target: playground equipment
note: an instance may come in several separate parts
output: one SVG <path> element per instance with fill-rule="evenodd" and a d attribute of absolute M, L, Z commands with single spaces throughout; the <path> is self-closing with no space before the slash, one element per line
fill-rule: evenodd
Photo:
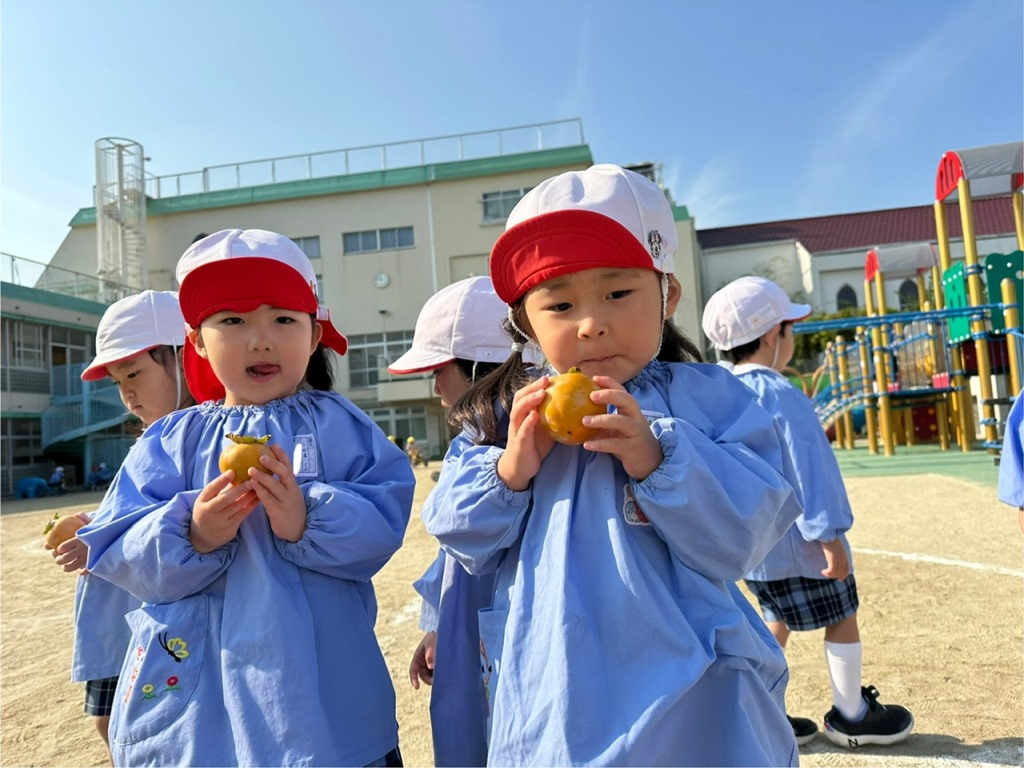
<path fill-rule="evenodd" d="M 870 453 L 877 453 L 879 437 L 888 457 L 898 441 L 909 445 L 920 439 L 935 439 L 944 451 L 954 439 L 964 452 L 973 449 L 979 425 L 983 432 L 982 446 L 995 453 L 1001 445 L 996 407 L 1011 405 L 1024 382 L 1024 334 L 1021 330 L 1021 301 L 1024 291 L 1024 141 L 943 154 L 937 176 L 935 209 L 938 253 L 927 243 L 868 251 L 865 263 L 865 293 L 867 317 L 796 324 L 795 333 L 835 330 L 841 333 L 826 351 L 823 370 L 828 383 L 813 396 L 824 427 L 834 427 L 837 446 L 853 448 L 855 410 L 862 409 Z M 1005 193 L 1010 190 L 1018 250 L 1008 254 L 990 254 L 982 260 L 978 256 L 970 197 Z M 887 315 L 884 297 L 885 278 L 914 278 L 918 310 Z M 945 201 L 955 195 L 959 201 L 964 245 L 964 261 L 951 263 Z M 970 379 L 977 381 L 981 419 L 975 421 Z M 980 182 L 972 191 L 971 180 Z"/>

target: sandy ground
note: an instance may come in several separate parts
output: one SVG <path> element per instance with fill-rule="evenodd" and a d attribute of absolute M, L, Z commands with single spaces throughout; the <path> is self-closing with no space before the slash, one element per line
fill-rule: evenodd
<path fill-rule="evenodd" d="M 857 518 L 851 537 L 862 602 L 859 618 L 864 646 L 864 681 L 879 687 L 883 700 L 905 704 L 916 714 L 916 732 L 900 746 L 846 751 L 820 737 L 801 750 L 801 763 L 808 766 L 1023 765 L 1024 761 L 1024 545 L 1013 511 L 995 501 L 993 488 L 931 475 L 849 480 L 848 485 Z M 55 507 L 64 513 L 96 507 L 99 494 L 75 494 L 55 499 L 4 502 L 0 519 L 0 707 L 0 764 L 7 766 L 104 766 L 105 752 L 88 718 L 82 712 L 82 687 L 69 682 L 74 578 L 56 568 L 41 543 L 41 529 Z M 433 485 L 427 469 L 419 468 L 416 506 L 404 546 L 375 580 L 380 607 L 377 632 L 397 690 L 402 750 L 408 766 L 432 765 L 427 690 L 413 691 L 407 677 L 408 660 L 421 635 L 417 627 L 418 599 L 410 586 L 436 554 L 436 546 L 419 522 L 418 507 Z M 788 650 L 792 673 L 788 699 L 790 713 L 819 719 L 831 705 L 821 632 L 792 635 Z"/>

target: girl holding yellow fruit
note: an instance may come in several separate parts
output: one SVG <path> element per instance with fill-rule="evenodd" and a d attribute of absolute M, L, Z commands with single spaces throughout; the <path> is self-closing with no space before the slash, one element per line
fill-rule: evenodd
<path fill-rule="evenodd" d="M 343 355 L 348 345 L 318 300 L 313 265 L 293 241 L 273 232 L 235 229 L 217 232 L 192 244 L 178 262 L 179 295 L 191 345 L 185 348 L 186 379 L 200 404 L 151 425 L 123 466 L 95 520 L 78 534 L 90 545 L 89 568 L 140 596 L 145 604 L 131 615 L 132 642 L 123 667 L 110 726 L 112 751 L 118 764 L 233 765 L 400 765 L 394 690 L 373 630 L 376 606 L 371 579 L 401 545 L 410 512 L 415 480 L 407 458 L 360 409 L 332 389 L 329 349 Z M 259 455 L 260 468 L 220 470 L 219 458 L 229 436 L 269 437 L 270 454 Z"/>
<path fill-rule="evenodd" d="M 801 511 L 792 489 L 781 476 L 782 446 L 772 419 L 736 379 L 716 366 L 698 364 L 698 351 L 670 322 L 682 292 L 672 270 L 677 236 L 671 206 L 660 188 L 644 177 L 616 166 L 604 165 L 547 179 L 522 197 L 490 254 L 490 271 L 496 292 L 506 303 L 515 340 L 537 342 L 553 373 L 534 379 L 516 353 L 452 409 L 464 430 L 450 449 L 437 487 L 422 509 L 427 529 L 472 573 L 497 572 L 493 609 L 480 612 L 480 633 L 492 703 L 488 764 L 781 765 L 797 763 L 796 744 L 782 705 L 788 670 L 780 649 L 734 583 L 770 549 Z M 580 424 L 597 432 L 580 443 L 558 442 L 540 423 L 548 387 L 574 368 L 594 382 L 588 400 L 604 412 L 582 417 Z"/>

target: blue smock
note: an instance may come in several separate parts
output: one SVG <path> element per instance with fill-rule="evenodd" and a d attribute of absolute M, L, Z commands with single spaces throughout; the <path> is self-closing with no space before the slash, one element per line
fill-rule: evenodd
<path fill-rule="evenodd" d="M 801 499 L 803 511 L 794 524 L 763 561 L 746 575 L 747 580 L 770 581 L 800 576 L 809 579 L 823 579 L 822 572 L 827 562 L 820 543 L 839 539 L 846 550 L 852 574 L 853 560 L 846 534 L 853 524 L 853 515 L 838 463 L 809 398 L 789 382 L 781 373 L 762 365 L 743 363 L 733 367 L 732 372 L 757 395 L 759 404 L 775 418 L 790 458 L 788 471 L 784 472 Z"/>
<path fill-rule="evenodd" d="M 373 630 L 377 605 L 370 580 L 401 545 L 410 514 L 415 480 L 407 458 L 364 413 L 336 392 L 302 391 L 261 406 L 223 406 L 210 402 L 171 414 L 149 426 L 129 455 L 92 522 L 78 532 L 90 547 L 89 570 L 135 594 L 145 605 L 128 616 L 133 639 L 121 671 L 110 726 L 110 744 L 117 765 L 366 765 L 384 756 L 398 744 L 394 688 Z M 228 433 L 269 436 L 289 454 L 307 506 L 307 528 L 298 543 L 275 537 L 262 504 L 248 514 L 233 541 L 208 554 L 197 553 L 188 537 L 193 504 L 204 486 L 220 474 L 218 459 Z"/>
<path fill-rule="evenodd" d="M 74 608 L 74 623 L 75 629 L 72 659 L 72 680 L 77 682 L 98 680 L 118 676 L 132 637 L 124 616 L 140 607 L 141 602 L 125 590 L 91 573 L 86 572 L 78 575 Z"/>
<path fill-rule="evenodd" d="M 801 512 L 795 493 L 780 473 L 784 450 L 772 419 L 756 402 L 752 392 L 726 371 L 714 365 L 651 362 L 626 387 L 648 419 L 665 455 L 662 464 L 642 482 L 628 478 L 618 458 L 556 443 L 526 491 L 511 491 L 496 474 L 501 447 L 473 445 L 463 433 L 450 450 L 438 486 L 422 509 L 426 528 L 473 573 L 497 571 L 494 608 L 480 612 L 482 666 L 492 705 L 488 765 L 795 765 L 798 751 L 782 705 L 788 673 L 782 650 L 734 583 L 763 558 Z"/>
<path fill-rule="evenodd" d="M 477 618 L 480 610 L 491 607 L 495 574 L 470 575 L 455 558 L 446 555 L 442 549 L 435 561 L 414 586 L 423 599 L 420 627 L 426 631 L 436 631 L 435 663 L 430 698 L 430 707 L 434 765 L 438 768 L 453 766 L 480 766 L 487 763 L 486 701 L 480 666 L 480 638 Z"/>
<path fill-rule="evenodd" d="M 1008 415 L 1005 427 L 1003 444 L 999 460 L 998 487 L 998 498 L 1002 502 L 1018 508 L 1024 508 L 1024 390 L 1016 397 Z"/>

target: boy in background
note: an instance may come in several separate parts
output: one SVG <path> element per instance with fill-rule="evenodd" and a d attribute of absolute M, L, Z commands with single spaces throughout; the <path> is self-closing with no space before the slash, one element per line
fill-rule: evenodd
<path fill-rule="evenodd" d="M 851 748 L 868 744 L 888 745 L 903 741 L 913 729 L 913 715 L 902 706 L 880 704 L 875 686 L 861 687 L 862 651 L 856 615 L 859 603 L 850 549 L 845 535 L 854 520 L 838 465 L 810 400 L 781 374 L 794 354 L 792 323 L 811 314 L 811 306 L 792 303 L 780 286 L 762 277 L 742 277 L 725 286 L 709 299 L 702 318 L 703 330 L 736 376 L 757 394 L 761 406 L 775 417 L 786 439 L 795 477 L 789 478 L 802 498 L 804 511 L 760 565 L 747 574 L 744 580 L 758 600 L 767 625 L 783 649 L 791 631 L 825 630 L 825 654 L 833 696 L 833 706 L 824 716 L 825 735 L 837 744 Z M 808 718 L 790 718 L 799 745 L 813 740 L 818 727 Z"/>

